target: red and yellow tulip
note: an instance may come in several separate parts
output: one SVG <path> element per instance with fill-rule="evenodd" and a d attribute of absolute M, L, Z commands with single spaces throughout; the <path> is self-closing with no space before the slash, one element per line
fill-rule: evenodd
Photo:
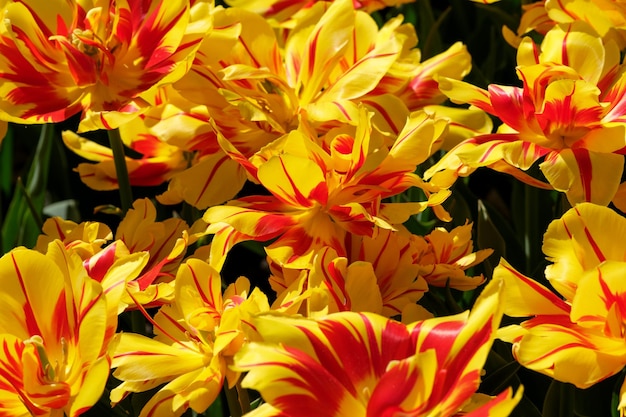
<path fill-rule="evenodd" d="M 56 240 L 51 242 L 45 255 L 34 250 L 16 249 L 0 258 L 0 300 L 4 306 L 0 311 L 0 342 L 3 352 L 0 362 L 0 401 L 4 416 L 77 416 L 89 409 L 100 397 L 110 372 L 109 348 L 117 325 L 117 308 L 126 280 L 138 273 L 142 262 L 141 256 L 134 256 L 117 265 L 110 273 L 108 281 L 118 283 L 104 290 L 101 284 L 88 276 L 79 256 L 66 251 L 62 242 Z"/>
<path fill-rule="evenodd" d="M 524 366 L 550 376 L 557 380 L 571 383 L 580 388 L 586 388 L 621 371 L 626 365 L 625 323 L 626 319 L 626 289 L 623 278 L 626 261 L 624 247 L 619 237 L 626 233 L 626 219 L 606 207 L 583 203 L 565 213 L 562 218 L 551 223 L 545 235 L 543 249 L 552 264 L 546 269 L 546 277 L 559 295 L 535 281 L 521 274 L 503 260 L 494 272 L 494 278 L 503 280 L 506 284 L 503 296 L 504 314 L 515 317 L 532 317 L 518 325 L 512 325 L 499 330 L 499 338 L 513 343 L 513 352 L 517 360 Z M 623 414 L 626 409 L 623 395 L 619 406 Z"/>
<path fill-rule="evenodd" d="M 179 416 L 189 408 L 203 413 L 218 395 L 226 378 L 231 387 L 236 383 L 240 373 L 229 369 L 232 357 L 250 338 L 254 338 L 254 329 L 249 326 L 252 315 L 269 310 L 267 299 L 258 289 L 251 291 L 247 279 L 241 278 L 227 288 L 223 295 L 219 273 L 205 262 L 191 258 L 179 268 L 176 280 L 175 303 L 163 306 L 151 321 L 156 335 L 154 339 L 131 333 L 120 333 L 112 364 L 115 369 L 114 376 L 124 382 L 111 392 L 112 403 L 120 402 L 128 393 L 146 391 L 164 384 L 142 409 L 140 416 L 166 415 Z"/>
<path fill-rule="evenodd" d="M 397 135 L 409 114 L 409 110 L 415 110 L 427 104 L 440 103 L 444 100 L 433 79 L 434 73 L 441 72 L 452 78 L 460 78 L 469 72 L 471 60 L 464 45 L 456 44 L 448 51 L 422 63 L 414 29 L 396 17 L 379 29 L 371 15 L 354 9 L 352 0 L 340 0 L 332 3 L 317 2 L 303 11 L 302 24 L 297 24 L 284 34 L 284 39 L 278 38 L 272 26 L 261 16 L 241 8 L 217 9 L 214 14 L 214 29 L 202 46 L 188 75 L 175 85 L 185 97 L 199 104 L 206 105 L 217 103 L 216 96 L 221 97 L 228 105 L 223 114 L 217 113 L 215 123 L 220 130 L 223 123 L 228 127 L 233 124 L 221 116 L 232 117 L 236 109 L 241 119 L 251 122 L 247 127 L 259 129 L 276 138 L 296 128 L 302 123 L 310 123 L 320 134 L 343 124 L 355 125 L 359 119 L 359 102 L 374 113 L 374 127 L 389 136 Z M 235 131 L 221 131 L 228 140 L 239 133 Z"/>
<path fill-rule="evenodd" d="M 543 174 L 554 189 L 564 192 L 571 204 L 586 202 L 606 205 L 615 197 L 621 178 L 624 162 L 626 121 L 623 102 L 625 81 L 619 50 L 613 42 L 603 44 L 602 39 L 585 22 L 576 22 L 557 26 L 546 35 L 539 51 L 530 38 L 525 38 L 518 50 L 518 75 L 524 84 L 522 88 L 494 85 L 485 90 L 460 81 L 444 78 L 440 79 L 440 88 L 455 102 L 470 103 L 501 119 L 503 123 L 496 133 L 476 136 L 463 142 L 450 151 L 441 161 L 426 173 L 426 178 L 446 170 L 466 175 L 477 167 L 486 166 L 509 173 L 532 185 L 546 186 L 523 172 L 538 162 Z"/>
<path fill-rule="evenodd" d="M 622 0 L 605 0 L 589 3 L 579 0 L 562 0 L 560 1 L 546 1 L 545 5 L 546 11 L 549 17 L 556 22 L 561 23 L 570 23 L 581 20 L 588 22 L 593 28 L 606 42 L 613 41 L 617 43 L 622 50 L 626 45 L 626 3 Z"/>
<path fill-rule="evenodd" d="M 428 288 L 426 281 L 418 273 L 418 265 L 414 264 L 420 253 L 419 248 L 414 245 L 410 235 L 385 229 L 380 229 L 376 238 L 351 235 L 349 246 L 352 252 L 346 256 L 338 256 L 336 251 L 327 247 L 318 251 L 313 258 L 313 264 L 310 268 L 302 270 L 287 268 L 281 268 L 274 263 L 270 263 L 274 272 L 270 279 L 271 286 L 277 293 L 276 306 L 284 307 L 288 302 L 297 303 L 305 302 L 304 307 L 300 304 L 294 310 L 310 317 L 319 317 L 341 311 L 370 312 L 390 317 L 399 316 L 407 305 L 414 305 Z"/>
<path fill-rule="evenodd" d="M 449 232 L 443 228 L 436 228 L 424 238 L 426 242 L 421 255 L 416 261 L 419 267 L 418 272 L 426 281 L 430 285 L 441 287 L 447 286 L 464 291 L 474 289 L 485 281 L 483 276 L 468 277 L 464 274 L 466 270 L 480 263 L 493 253 L 493 249 L 484 249 L 473 252 L 472 233 L 472 224 L 468 224 L 454 228 Z"/>
<path fill-rule="evenodd" d="M 310 266 L 316 250 L 327 246 L 336 250 L 339 256 L 345 256 L 345 237 L 347 233 L 363 236 L 374 236 L 379 228 L 390 229 L 406 220 L 410 214 L 423 210 L 430 205 L 440 205 L 448 195 L 447 190 L 439 191 L 422 182 L 413 172 L 417 164 L 423 162 L 437 146 L 447 126 L 447 122 L 433 119 L 424 113 L 417 113 L 409 119 L 391 148 L 387 150 L 381 139 L 371 134 L 370 117 L 365 109 L 361 108 L 359 125 L 355 128 L 349 127 L 332 131 L 322 139 L 322 147 L 316 143 L 317 139 L 299 131 L 293 131 L 255 157 L 256 166 L 250 167 L 250 173 L 273 195 L 245 197 L 207 210 L 203 218 L 209 225 L 207 233 L 216 233 L 212 245 L 212 265 L 219 269 L 228 251 L 235 243 L 246 240 L 266 241 L 278 237 L 267 249 L 269 255 L 280 264 L 289 264 L 294 268 Z M 412 186 L 421 187 L 430 197 L 426 202 L 404 203 L 383 203 L 382 199 L 398 194 Z"/>
<path fill-rule="evenodd" d="M 3 20 L 0 26 L 0 70 L 2 102 L 0 107 L 5 119 L 25 123 L 57 122 L 83 111 L 81 130 L 117 127 L 146 107 L 155 88 L 162 84 L 174 81 L 185 74 L 202 39 L 211 26 L 209 9 L 213 6 L 211 1 L 170 1 L 154 0 L 143 2 L 132 0 L 82 0 L 70 1 L 58 0 L 44 4 L 29 0 L 3 2 L 2 9 Z"/>
<path fill-rule="evenodd" d="M 262 16 L 270 21 L 274 20 L 281 22 L 294 18 L 294 14 L 308 8 L 312 7 L 316 1 L 308 0 L 296 0 L 292 1 L 270 0 L 227 0 L 226 3 L 232 7 L 237 7 L 251 11 Z M 354 8 L 363 10 L 369 13 L 385 8 L 412 2 L 414 0 L 353 0 Z"/>
<path fill-rule="evenodd" d="M 141 254 L 145 255 L 145 260 L 139 273 L 125 283 L 126 289 L 132 296 L 125 293 L 122 298 L 123 309 L 138 302 L 143 305 L 155 306 L 171 301 L 174 295 L 174 279 L 177 269 L 186 253 L 186 248 L 196 240 L 188 226 L 182 219 L 170 218 L 163 221 L 157 221 L 156 207 L 149 199 L 138 199 L 133 204 L 133 208 L 129 210 L 118 226 L 114 240 L 111 231 L 106 225 L 96 222 L 85 222 L 80 224 L 55 218 L 48 219 L 44 225 L 43 234 L 38 237 L 37 247 L 39 251 L 46 252 L 49 241 L 61 240 L 67 250 L 80 256 L 90 277 L 102 283 L 106 290 L 109 286 L 107 277 L 112 267 L 127 258 Z"/>
<path fill-rule="evenodd" d="M 72 221 L 62 219 L 58 217 L 53 217 L 46 220 L 42 228 L 42 233 L 37 240 L 36 249 L 43 254 L 47 251 L 49 243 L 55 240 L 59 240 L 65 245 L 66 249 L 78 254 L 83 260 L 89 258 L 97 253 L 113 238 L 113 234 L 108 226 L 99 222 L 85 222 L 78 224 Z"/>
<path fill-rule="evenodd" d="M 154 135 L 146 131 L 141 122 L 132 121 L 123 125 L 120 129 L 123 133 L 122 139 L 127 147 L 142 156 L 138 158 L 125 157 L 129 180 L 132 186 L 157 186 L 163 183 L 177 173 L 185 169 L 187 164 L 183 150 L 162 141 Z M 63 131 L 62 137 L 66 147 L 78 155 L 96 163 L 80 163 L 76 169 L 80 176 L 81 181 L 94 190 L 103 191 L 114 190 L 119 188 L 117 173 L 113 153 L 111 149 L 79 135 L 71 131 Z"/>
<path fill-rule="evenodd" d="M 539 34 L 544 35 L 557 24 L 567 24 L 578 21 L 584 21 L 589 24 L 598 35 L 602 37 L 605 43 L 615 42 L 622 51 L 626 45 L 626 3 L 622 0 L 605 0 L 589 2 L 582 0 L 568 0 L 552 1 L 540 0 L 532 3 L 522 5 L 523 13 L 515 33 L 507 27 L 503 27 L 503 35 L 507 42 L 517 48 L 524 36 L 534 31 Z M 493 3 L 500 0 L 473 0 L 478 2 Z"/>
<path fill-rule="evenodd" d="M 407 326 L 371 313 L 341 312 L 318 320 L 289 318 L 276 316 L 260 316 L 254 319 L 254 325 L 264 341 L 248 343 L 235 357 L 235 369 L 247 373 L 241 385 L 258 390 L 268 405 L 251 412 L 249 416 L 389 416 L 396 415 L 429 416 L 435 415 L 506 416 L 520 399 L 522 390 L 512 399 L 510 388 L 477 409 L 464 414 L 464 406 L 469 403 L 480 382 L 481 371 L 501 317 L 501 305 L 499 301 L 499 284 L 495 284 L 486 288 L 471 314 L 463 313 L 459 315 L 422 321 Z"/>

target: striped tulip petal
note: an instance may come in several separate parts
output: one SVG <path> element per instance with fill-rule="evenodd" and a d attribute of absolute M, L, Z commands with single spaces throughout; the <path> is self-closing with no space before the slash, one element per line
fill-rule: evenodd
<path fill-rule="evenodd" d="M 249 343 L 235 358 L 235 369 L 248 372 L 242 383 L 245 387 L 257 389 L 272 409 L 267 411 L 270 415 L 301 416 L 315 415 L 336 416 L 377 416 L 397 413 L 419 416 L 456 414 L 475 392 L 480 382 L 480 374 L 501 316 L 500 285 L 495 283 L 486 288 L 472 313 L 418 322 L 409 326 L 369 313 L 344 312 L 332 314 L 318 320 L 289 318 L 277 316 L 259 316 L 253 321 L 264 342 Z M 493 400 L 494 411 L 501 402 L 501 410 L 510 410 L 520 399 L 519 395 L 510 400 L 510 391 Z"/>
<path fill-rule="evenodd" d="M 101 395 L 110 369 L 107 353 L 111 336 L 117 326 L 117 310 L 107 310 L 107 301 L 100 284 L 87 276 L 80 257 L 67 251 L 61 241 L 56 240 L 50 243 L 46 255 L 27 249 L 16 249 L 0 258 L 0 274 L 2 282 L 0 299 L 5 307 L 0 311 L 0 333 L 4 334 L 2 344 L 5 354 L 0 362 L 0 396 L 5 404 L 14 410 L 19 409 L 17 401 L 22 403 L 21 411 L 11 415 L 45 415 L 63 413 L 71 417 L 81 414 L 93 405 Z"/>
<path fill-rule="evenodd" d="M 542 43 L 542 47 L 540 59 L 543 62 L 552 62 L 568 66 L 576 71 L 585 81 L 593 84 L 597 84 L 601 78 L 603 70 L 612 66 L 604 65 L 606 53 L 601 39 L 596 35 L 591 27 L 586 24 L 581 22 L 577 22 L 555 28 L 555 30 L 549 31 Z M 592 60 L 596 64 L 591 64 Z M 602 66 L 597 64 L 602 62 Z"/>
<path fill-rule="evenodd" d="M 619 339 L 624 337 L 626 333 L 621 321 L 626 312 L 626 286 L 622 277 L 626 262 L 612 261 L 605 261 L 595 269 L 587 271 L 581 278 L 575 295 L 572 301 L 571 317 L 572 321 L 584 325 L 597 326 L 603 329 L 607 337 Z"/>
<path fill-rule="evenodd" d="M 522 398 L 523 390 L 520 386 L 514 396 L 511 388 L 507 389 L 485 404 L 475 409 L 461 415 L 467 417 L 504 417 L 509 416 Z"/>
<path fill-rule="evenodd" d="M 490 114 L 495 112 L 490 100 L 489 92 L 462 81 L 444 77 L 438 78 L 439 89 L 450 98 L 449 99 L 456 103 L 468 103 Z"/>
<path fill-rule="evenodd" d="M 623 218 L 608 208 L 588 203 L 582 203 L 571 209 L 550 225 L 544 239 L 544 250 L 553 264 L 547 268 L 546 275 L 555 288 L 565 299 L 553 293 L 542 285 L 516 271 L 504 261 L 494 271 L 494 278 L 504 281 L 505 314 L 518 317 L 531 317 L 517 325 L 511 325 L 497 332 L 500 338 L 513 344 L 513 355 L 523 366 L 547 375 L 559 381 L 571 383 L 580 388 L 587 388 L 621 371 L 626 364 L 626 345 L 624 341 L 624 319 L 626 309 L 623 273 L 626 264 L 623 250 L 615 238 L 625 226 Z"/>
<path fill-rule="evenodd" d="M 466 46 L 460 42 L 456 42 L 446 50 L 419 64 L 417 67 L 416 75 L 412 77 L 408 85 L 410 91 L 406 100 L 408 106 L 411 110 L 415 110 L 431 104 L 439 104 L 443 102 L 445 97 L 440 89 L 437 80 L 444 78 L 459 80 L 469 73 L 471 66 L 471 57 Z"/>
<path fill-rule="evenodd" d="M 505 284 L 506 303 L 504 313 L 511 316 L 520 317 L 529 316 L 540 314 L 559 316 L 568 316 L 570 312 L 570 306 L 564 301 L 544 286 L 518 272 L 510 265 L 505 260 L 501 260 L 499 264 L 494 271 L 494 278 L 503 280 Z"/>
<path fill-rule="evenodd" d="M 180 149 L 159 141 L 155 136 L 145 135 L 142 139 L 134 140 L 126 144 L 133 150 L 143 155 L 140 159 L 125 157 L 131 185 L 142 186 L 153 186 L 162 184 L 175 173 L 181 171 L 186 164 L 183 153 Z M 117 176 L 114 165 L 112 151 L 108 148 L 86 139 L 70 131 L 64 131 L 63 140 L 67 147 L 80 156 L 96 162 L 92 163 L 80 163 L 77 168 L 83 182 L 92 189 L 101 190 L 110 190 L 118 188 Z"/>
<path fill-rule="evenodd" d="M 398 58 L 401 52 L 402 46 L 401 40 L 396 36 L 386 39 L 384 43 L 378 43 L 357 61 L 350 64 L 348 71 L 344 72 L 332 83 L 328 89 L 325 89 L 319 99 L 321 101 L 331 101 L 338 98 L 350 100 L 361 97 L 375 88 L 383 77 Z M 356 25 L 352 39 L 352 48 L 356 49 L 359 46 L 353 44 L 360 41 L 359 32 L 363 32 L 362 24 L 367 23 L 374 26 L 369 28 L 370 33 L 375 33 L 376 27 L 373 20 L 356 19 Z M 352 57 L 360 55 L 348 49 L 347 56 Z"/>
<path fill-rule="evenodd" d="M 198 209 L 202 209 L 219 204 L 234 197 L 243 185 L 246 179 L 245 171 L 232 159 L 222 154 L 217 153 L 201 160 L 196 164 L 189 168 L 172 176 L 170 180 L 167 192 L 157 197 L 159 201 L 165 204 L 174 204 L 184 200 Z M 220 178 L 229 178 L 229 182 L 220 180 Z"/>
<path fill-rule="evenodd" d="M 371 391 L 377 378 L 385 372 L 386 365 L 392 360 L 407 357 L 412 353 L 407 328 L 378 316 L 353 313 L 341 313 L 317 324 L 312 321 L 292 319 L 273 319 L 269 317 L 255 320 L 257 328 L 267 343 L 281 342 L 286 348 L 278 348 L 271 344 L 250 344 L 236 360 L 238 370 L 249 371 L 242 384 L 261 391 L 267 401 L 288 415 L 301 415 L 307 411 L 317 416 L 321 405 L 325 416 L 340 416 L 352 412 L 356 415 L 364 415 L 367 391 Z M 315 398 L 325 398 L 323 403 Z"/>
<path fill-rule="evenodd" d="M 558 153 L 551 153 L 540 166 L 548 181 L 558 190 L 566 193 L 568 200 L 573 204 L 580 202 L 590 202 L 601 205 L 607 205 L 616 193 L 620 183 L 624 160 L 623 155 L 592 152 L 581 148 L 575 149 L 565 149 Z"/>
<path fill-rule="evenodd" d="M 571 323 L 569 319 L 561 320 L 548 318 L 543 320 L 527 322 L 527 331 L 522 338 L 517 341 L 507 340 L 515 343 L 513 352 L 516 358 L 523 366 L 550 376 L 557 380 L 571 383 L 581 388 L 588 388 L 597 382 L 617 373 L 623 368 L 626 356 L 626 349 L 623 342 L 615 339 L 609 339 L 599 333 Z"/>
<path fill-rule="evenodd" d="M 470 313 L 466 312 L 453 316 L 444 317 L 421 321 L 411 326 L 413 332 L 417 337 L 417 347 L 419 352 L 435 350 L 439 373 L 432 388 L 433 392 L 427 399 L 428 409 L 432 408 L 442 410 L 443 415 L 451 414 L 462 406 L 465 401 L 476 391 L 480 382 L 480 374 L 490 349 L 502 316 L 502 306 L 500 296 L 503 285 L 500 280 L 493 280 L 484 289 Z"/>
<path fill-rule="evenodd" d="M 340 58 L 343 50 L 347 47 L 351 32 L 351 28 L 354 24 L 354 10 L 350 0 L 341 0 L 333 3 L 328 10 L 314 27 L 308 30 L 304 30 L 291 36 L 289 42 L 286 46 L 289 70 L 289 57 L 299 55 L 298 62 L 291 60 L 291 65 L 299 67 L 296 91 L 300 91 L 300 106 L 307 106 L 322 89 L 331 71 Z M 293 50 L 301 47 L 303 41 L 304 47 L 302 52 Z"/>
<path fill-rule="evenodd" d="M 626 261 L 622 245 L 616 245 L 614 236 L 620 236 L 626 232 L 626 222 L 623 217 L 608 208 L 586 203 L 582 203 L 565 213 L 561 218 L 554 221 L 550 224 L 545 234 L 542 248 L 548 259 L 553 263 L 546 268 L 545 274 L 554 288 L 568 300 L 572 300 L 576 292 L 579 280 L 585 270 L 593 269 L 606 260 L 621 261 Z"/>
<path fill-rule="evenodd" d="M 208 2 L 196 2 L 192 7 L 187 2 L 176 0 L 166 7 L 160 2 L 105 1 L 97 6 L 87 1 L 70 2 L 56 1 L 52 4 L 43 4 L 37 1 L 11 2 L 3 6 L 4 17 L 0 38 L 0 74 L 5 81 L 1 90 L 7 99 L 0 107 L 11 119 L 29 123 L 47 121 L 62 121 L 84 109 L 80 130 L 103 128 L 111 129 L 133 117 L 149 103 L 142 97 L 148 90 L 162 83 L 171 82 L 184 75 L 209 25 Z"/>
<path fill-rule="evenodd" d="M 317 200 L 322 204 L 326 203 L 328 196 L 328 190 L 326 184 L 325 174 L 316 163 L 310 160 L 293 156 L 288 154 L 272 158 L 261 166 L 258 171 L 258 177 L 262 184 L 268 188 L 280 201 L 295 207 L 310 208 Z"/>
<path fill-rule="evenodd" d="M 223 307 L 221 281 L 219 274 L 216 270 L 206 263 L 196 259 L 188 259 L 178 270 L 176 281 L 176 301 L 181 304 L 181 309 L 186 321 L 192 326 L 197 329 L 205 331 L 212 331 L 219 322 Z"/>
<path fill-rule="evenodd" d="M 117 368 L 113 375 L 117 378 L 126 381 L 143 381 L 158 378 L 169 378 L 184 374 L 204 366 L 204 355 L 192 346 L 177 344 L 169 345 L 137 334 L 127 333 L 121 333 L 112 362 L 112 368 Z"/>

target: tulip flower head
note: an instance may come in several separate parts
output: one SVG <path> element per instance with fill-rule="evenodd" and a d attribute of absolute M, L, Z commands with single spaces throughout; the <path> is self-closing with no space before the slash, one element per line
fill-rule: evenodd
<path fill-rule="evenodd" d="M 510 388 L 480 407 L 465 414 L 464 406 L 469 403 L 479 384 L 481 369 L 494 337 L 501 315 L 499 304 L 499 285 L 495 283 L 486 289 L 471 313 L 421 321 L 408 326 L 374 314 L 349 312 L 336 313 L 319 320 L 286 318 L 278 316 L 260 316 L 253 321 L 264 341 L 248 343 L 235 358 L 235 369 L 248 372 L 241 385 L 258 390 L 267 404 L 248 415 L 253 416 L 328 416 L 345 417 L 462 415 L 471 416 L 487 415 L 506 416 L 521 398 L 521 391 L 512 399 Z"/>
<path fill-rule="evenodd" d="M 110 371 L 109 349 L 117 324 L 117 307 L 127 276 L 137 272 L 141 259 L 135 258 L 111 273 L 111 279 L 122 283 L 105 291 L 101 284 L 88 276 L 78 255 L 67 252 L 59 240 L 51 242 L 45 255 L 33 250 L 15 249 L 0 259 L 0 299 L 5 308 L 0 309 L 0 342 L 3 352 L 0 362 L 0 401 L 4 416 L 42 415 L 75 417 L 86 411 L 100 398 Z"/>
<path fill-rule="evenodd" d="M 513 343 L 513 354 L 523 366 L 550 376 L 557 380 L 574 384 L 580 388 L 587 388 L 621 371 L 626 365 L 626 333 L 624 325 L 626 318 L 626 291 L 623 274 L 626 264 L 625 250 L 621 238 L 626 232 L 626 219 L 607 208 L 585 203 L 571 209 L 549 226 L 544 238 L 544 251 L 552 263 L 546 270 L 546 276 L 558 294 L 554 293 L 544 286 L 518 272 L 504 260 L 494 271 L 494 278 L 505 281 L 504 300 L 504 314 L 515 317 L 532 317 L 517 325 L 512 325 L 501 329 L 498 334 L 501 339 Z M 625 389 L 623 385 L 619 408 L 623 416 L 626 411 Z"/>
<path fill-rule="evenodd" d="M 626 130 L 623 92 L 626 80 L 617 45 L 610 41 L 605 44 L 589 25 L 581 21 L 556 26 L 546 34 L 539 50 L 530 38 L 525 38 L 518 49 L 518 75 L 524 87 L 490 85 L 487 91 L 459 81 L 445 78 L 440 79 L 440 88 L 455 102 L 470 103 L 501 119 L 503 123 L 495 133 L 476 136 L 462 142 L 449 152 L 441 161 L 426 172 L 425 178 L 447 170 L 466 176 L 478 167 L 485 166 L 511 174 L 532 185 L 545 187 L 545 184 L 523 173 L 537 162 L 550 187 L 565 193 L 570 203 L 591 202 L 606 206 L 616 195 L 623 171 Z"/>
<path fill-rule="evenodd" d="M 281 264 L 291 264 L 294 268 L 310 266 L 315 250 L 327 246 L 335 249 L 340 256 L 346 256 L 344 244 L 346 233 L 373 237 L 379 228 L 392 229 L 394 225 L 401 224 L 412 214 L 442 203 L 449 194 L 447 190 L 439 191 L 422 182 L 413 172 L 417 164 L 427 159 L 445 131 L 448 124 L 442 120 L 435 120 L 423 112 L 418 112 L 410 118 L 389 150 L 380 138 L 372 135 L 369 113 L 361 106 L 359 127 L 333 130 L 320 141 L 300 131 L 294 131 L 267 147 L 254 159 L 258 166 L 251 166 L 249 172 L 273 195 L 269 196 L 251 196 L 231 201 L 225 205 L 209 208 L 203 218 L 209 225 L 207 232 L 216 234 L 212 243 L 212 264 L 219 270 L 230 247 L 238 242 L 252 239 L 262 241 L 279 238 L 267 248 L 268 255 Z M 426 202 L 410 203 L 382 203 L 383 199 L 400 193 L 412 186 L 421 187 L 429 198 Z"/>
<path fill-rule="evenodd" d="M 148 105 L 147 92 L 160 84 L 180 78 L 187 70 L 194 53 L 210 25 L 209 2 L 197 1 L 192 5 L 182 0 L 170 1 L 154 0 L 143 2 L 132 0 L 78 0 L 74 1 L 58 0 L 42 5 L 35 1 L 4 1 L 1 11 L 3 18 L 0 28 L 0 91 L 4 99 L 0 105 L 0 110 L 8 120 L 25 123 L 58 122 L 84 110 L 81 130 L 117 127 Z"/>
<path fill-rule="evenodd" d="M 238 381 L 239 373 L 228 368 L 234 354 L 249 340 L 254 337 L 254 330 L 249 325 L 252 315 L 269 310 L 267 299 L 258 289 L 250 291 L 250 284 L 246 278 L 240 278 L 222 293 L 221 280 L 218 272 L 206 263 L 197 259 L 190 259 L 179 268 L 176 280 L 175 303 L 163 306 L 151 321 L 156 335 L 154 339 L 131 333 L 121 333 L 113 360 L 114 376 L 124 382 L 111 392 L 112 403 L 120 402 L 129 392 L 143 392 L 164 384 L 142 409 L 140 416 L 164 415 L 179 416 L 189 408 L 203 413 L 219 394 L 225 380 L 232 386 Z"/>

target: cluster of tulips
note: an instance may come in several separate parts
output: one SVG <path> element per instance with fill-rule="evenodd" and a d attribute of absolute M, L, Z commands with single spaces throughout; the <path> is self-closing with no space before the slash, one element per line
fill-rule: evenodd
<path fill-rule="evenodd" d="M 626 139 L 626 1 L 545 0 L 518 7 L 518 28 L 504 27 L 497 38 L 516 54 L 516 86 L 466 82 L 473 60 L 461 39 L 438 53 L 422 57 L 415 27 L 396 12 L 416 7 L 410 0 L 361 1 L 195 0 L 9 0 L 0 3 L 0 123 L 5 155 L 26 125 L 42 133 L 27 182 L 14 184 L 11 204 L 3 209 L 0 278 L 0 411 L 1 417 L 102 415 L 137 416 L 242 416 L 259 417 L 542 416 L 516 372 L 522 367 L 555 381 L 547 394 L 578 393 L 609 380 L 614 388 L 605 408 L 616 416 L 626 416 L 626 385 L 622 386 L 626 349 L 626 184 L 623 180 Z M 555 213 L 542 235 L 522 232 L 506 241 L 488 201 L 478 201 L 475 219 L 458 210 L 459 194 L 477 170 L 503 173 L 526 190 L 546 190 L 550 207 L 525 204 L 527 220 L 534 210 Z M 50 202 L 42 183 L 50 164 L 50 150 L 59 142 L 83 159 L 72 174 L 93 190 L 119 193 L 119 207 L 100 207 L 110 222 L 45 215 Z M 222 272 L 236 245 L 261 250 L 268 277 L 263 284 L 242 276 L 227 282 Z M 546 263 L 522 265 L 507 257 L 517 248 L 541 247 Z M 468 2 L 462 6 L 498 11 L 497 6 Z M 545 417 L 553 415 L 548 397 L 542 411 Z M 30 244 L 21 238 L 31 229 L 36 237 Z M 134 199 L 137 189 L 149 197 Z"/>

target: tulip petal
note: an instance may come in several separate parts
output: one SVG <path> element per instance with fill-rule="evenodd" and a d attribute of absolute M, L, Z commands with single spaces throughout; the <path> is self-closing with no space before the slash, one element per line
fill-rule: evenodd
<path fill-rule="evenodd" d="M 573 205 L 584 201 L 606 206 L 613 198 L 616 193 L 620 183 L 624 160 L 623 155 L 592 152 L 581 148 L 564 149 L 557 153 L 553 152 L 546 157 L 545 161 L 540 164 L 540 168 L 550 183 L 555 189 L 566 193 L 569 202 Z"/>
<path fill-rule="evenodd" d="M 540 314 L 544 315 L 569 316 L 570 310 L 570 306 L 564 301 L 544 286 L 516 271 L 512 266 L 502 259 L 494 271 L 494 279 L 504 280 L 504 298 L 506 301 L 504 307 L 504 314 L 516 317 L 526 317 Z"/>
<path fill-rule="evenodd" d="M 137 334 L 123 333 L 120 337 L 111 366 L 118 369 L 113 373 L 118 379 L 129 381 L 144 381 L 150 379 L 172 377 L 191 372 L 204 366 L 204 355 L 190 347 L 182 344 L 169 345 Z"/>
<path fill-rule="evenodd" d="M 554 263 L 546 268 L 545 274 L 557 291 L 567 299 L 572 300 L 576 291 L 578 281 L 583 272 L 593 269 L 606 260 L 626 261 L 626 257 L 622 249 L 617 245 L 612 237 L 614 232 L 617 237 L 626 232 L 626 221 L 611 209 L 589 203 L 581 203 L 550 224 L 544 236 L 544 243 L 542 248 L 548 260 Z M 612 230 L 611 234 L 607 234 L 606 230 Z"/>

